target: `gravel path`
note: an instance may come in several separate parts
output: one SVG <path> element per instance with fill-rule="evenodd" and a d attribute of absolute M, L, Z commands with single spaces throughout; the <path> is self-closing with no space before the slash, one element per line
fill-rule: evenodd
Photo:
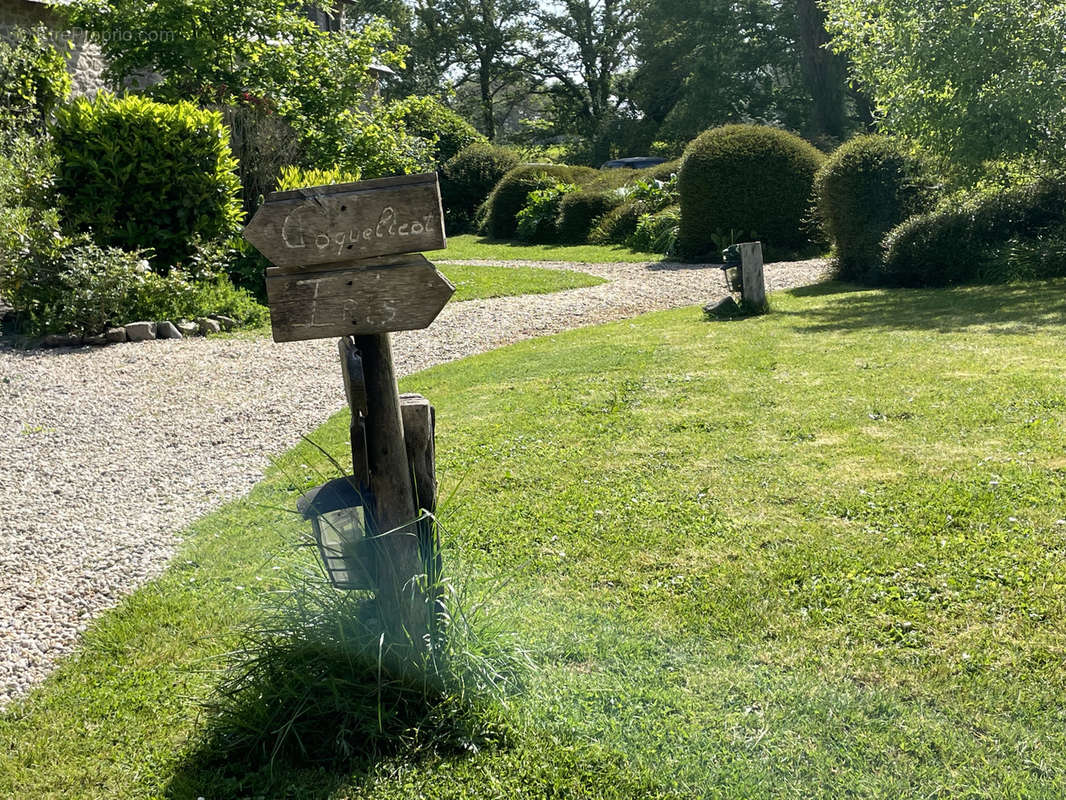
<path fill-rule="evenodd" d="M 0 350 L 0 631 L 0 709 L 46 675 L 55 659 L 72 649 L 87 621 L 163 569 L 181 540 L 175 533 L 221 503 L 243 494 L 260 479 L 270 455 L 286 450 L 344 404 L 334 339 L 278 345 L 266 339 L 211 338 L 44 351 Z M 608 278 L 608 284 L 545 295 L 470 301 L 449 305 L 429 330 L 394 334 L 393 344 L 398 373 L 407 374 L 522 339 L 662 309 L 706 302 L 724 293 L 720 270 L 692 265 L 531 263 L 535 266 L 576 269 Z M 766 266 L 768 289 L 782 289 L 816 282 L 825 271 L 824 261 L 806 261 Z M 455 262 L 514 265 L 524 262 Z"/>

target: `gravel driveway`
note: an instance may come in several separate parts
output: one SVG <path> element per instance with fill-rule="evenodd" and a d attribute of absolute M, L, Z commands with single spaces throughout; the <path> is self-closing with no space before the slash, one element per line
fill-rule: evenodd
<path fill-rule="evenodd" d="M 335 339 L 275 345 L 270 339 L 215 338 L 43 351 L 0 350 L 0 616 L 0 708 L 45 676 L 55 659 L 75 647 L 79 633 L 91 618 L 161 571 L 181 540 L 177 532 L 201 515 L 244 493 L 260 479 L 270 456 L 287 449 L 344 405 Z M 534 264 L 530 266 L 579 269 L 609 279 L 608 284 L 545 295 L 451 303 L 428 330 L 394 334 L 393 344 L 398 373 L 407 374 L 523 339 L 667 308 L 706 302 L 724 293 L 719 269 L 681 264 Z M 765 275 L 770 291 L 813 283 L 824 273 L 824 261 L 768 264 Z M 455 262 L 518 265 L 524 262 Z"/>

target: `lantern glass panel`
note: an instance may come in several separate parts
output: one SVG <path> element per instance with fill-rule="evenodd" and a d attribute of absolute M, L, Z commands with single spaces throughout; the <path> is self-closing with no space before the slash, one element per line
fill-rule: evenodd
<path fill-rule="evenodd" d="M 334 584 L 341 587 L 358 583 L 358 572 L 351 567 L 360 567 L 362 552 L 359 547 L 365 536 L 365 519 L 363 507 L 348 507 L 321 514 L 313 520 L 324 562 Z"/>

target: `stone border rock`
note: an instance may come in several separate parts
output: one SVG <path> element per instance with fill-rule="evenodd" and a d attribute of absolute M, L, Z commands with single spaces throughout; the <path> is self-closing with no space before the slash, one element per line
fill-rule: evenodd
<path fill-rule="evenodd" d="M 217 314 L 210 314 L 192 321 L 186 319 L 155 321 L 134 321 L 121 326 L 108 327 L 104 332 L 92 335 L 84 335 L 76 333 L 46 335 L 37 342 L 38 346 L 44 348 L 79 347 L 84 345 L 101 346 L 114 343 L 150 341 L 156 339 L 167 339 L 178 340 L 195 336 L 205 336 L 235 329 L 237 325 L 236 321 L 228 316 Z"/>

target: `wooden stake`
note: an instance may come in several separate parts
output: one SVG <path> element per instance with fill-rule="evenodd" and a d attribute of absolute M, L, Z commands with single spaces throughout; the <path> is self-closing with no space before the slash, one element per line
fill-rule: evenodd
<path fill-rule="evenodd" d="M 403 394 L 400 399 L 408 461 L 412 474 L 416 503 L 420 513 L 425 512 L 432 516 L 436 510 L 437 486 L 435 472 L 435 445 L 434 440 L 435 412 L 427 399 L 418 394 Z M 435 592 L 435 585 L 441 573 L 442 559 L 436 536 L 433 517 L 427 515 L 419 525 L 419 537 L 422 559 L 427 569 L 429 590 Z"/>
<path fill-rule="evenodd" d="M 409 468 L 398 392 L 388 334 L 369 334 L 355 337 L 355 346 L 362 358 L 367 398 L 366 441 L 371 490 L 375 501 L 374 513 L 379 611 L 383 621 L 395 644 L 402 644 L 409 640 L 421 647 L 429 630 L 429 611 L 422 583 L 425 570 L 420 556 L 413 483 Z"/>
<path fill-rule="evenodd" d="M 763 266 L 763 258 L 761 242 L 749 242 L 739 244 L 742 262 L 742 299 L 747 313 L 768 311 Z"/>

